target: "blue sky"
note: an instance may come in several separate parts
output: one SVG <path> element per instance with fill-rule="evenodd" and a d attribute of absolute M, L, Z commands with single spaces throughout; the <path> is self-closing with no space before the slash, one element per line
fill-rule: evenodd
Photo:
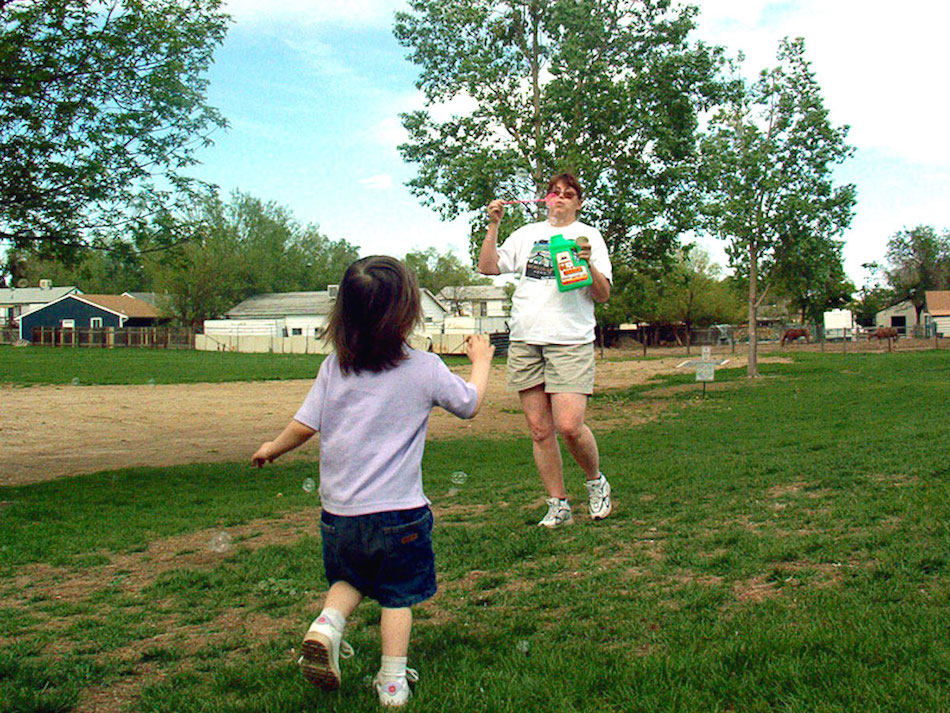
<path fill-rule="evenodd" d="M 383 252 L 401 256 L 410 250 L 433 246 L 465 254 L 469 237 L 466 219 L 444 224 L 403 186 L 416 170 L 400 159 L 396 147 L 404 138 L 397 114 L 423 106 L 414 84 L 417 72 L 391 34 L 393 12 L 405 6 L 403 0 L 230 0 L 228 7 L 235 20 L 210 75 L 209 101 L 229 118 L 230 129 L 215 136 L 215 146 L 202 151 L 195 174 L 228 190 L 238 189 L 288 207 L 301 222 L 318 224 L 325 235 L 358 244 L 364 254 Z M 950 228 L 950 141 L 945 138 L 948 103 L 944 77 L 943 33 L 950 11 L 932 0 L 906 0 L 898 6 L 878 0 L 699 0 L 699 38 L 745 53 L 748 73 L 773 65 L 778 41 L 785 36 L 802 36 L 834 123 L 850 125 L 856 156 L 838 170 L 838 181 L 857 183 L 859 204 L 850 229 L 845 234 L 845 268 L 860 287 L 866 277 L 861 263 L 883 260 L 887 239 L 898 230 L 921 224 Z M 715 259 L 725 262 L 721 242 L 703 240 Z"/>

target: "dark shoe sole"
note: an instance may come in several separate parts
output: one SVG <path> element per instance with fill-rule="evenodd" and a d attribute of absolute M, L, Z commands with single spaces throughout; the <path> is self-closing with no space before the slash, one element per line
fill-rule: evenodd
<path fill-rule="evenodd" d="M 330 642 L 326 637 L 318 633 L 307 634 L 302 645 L 302 655 L 303 659 L 300 666 L 303 675 L 310 683 L 323 690 L 329 691 L 338 689 L 340 685 L 340 672 L 333 670 L 330 654 Z"/>

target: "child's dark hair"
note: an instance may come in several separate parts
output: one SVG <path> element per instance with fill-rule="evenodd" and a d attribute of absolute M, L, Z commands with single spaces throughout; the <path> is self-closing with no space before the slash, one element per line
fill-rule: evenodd
<path fill-rule="evenodd" d="M 387 256 L 371 256 L 356 261 L 348 267 L 339 286 L 336 301 L 329 319 L 327 334 L 336 351 L 343 374 L 365 370 L 379 372 L 394 367 L 405 357 L 404 346 L 409 335 L 422 316 L 421 302 L 415 276 L 400 260 Z"/>

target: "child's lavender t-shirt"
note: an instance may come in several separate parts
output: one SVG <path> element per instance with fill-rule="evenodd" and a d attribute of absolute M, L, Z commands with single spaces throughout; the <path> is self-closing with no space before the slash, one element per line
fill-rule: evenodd
<path fill-rule="evenodd" d="M 342 373 L 336 354 L 330 354 L 323 362 L 311 390 L 294 419 L 320 433 L 320 492 L 322 507 L 333 515 L 351 516 L 420 507 L 430 503 L 423 492 L 421 465 L 429 416 L 433 406 L 439 406 L 461 418 L 471 418 L 477 404 L 477 388 L 451 372 L 437 355 L 407 348 L 407 357 L 394 368 L 380 372 Z"/>

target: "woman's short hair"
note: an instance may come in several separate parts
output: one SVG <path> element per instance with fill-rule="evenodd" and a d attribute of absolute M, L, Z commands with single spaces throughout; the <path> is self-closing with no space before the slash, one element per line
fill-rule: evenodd
<path fill-rule="evenodd" d="M 573 189 L 576 193 L 579 201 L 583 201 L 583 191 L 577 178 L 572 173 L 564 172 L 555 175 L 550 179 L 547 188 L 547 194 L 551 193 L 555 186 L 559 183 L 563 183 L 567 186 Z"/>
<path fill-rule="evenodd" d="M 406 357 L 405 344 L 415 325 L 421 321 L 422 312 L 420 296 L 415 276 L 400 260 L 387 256 L 371 256 L 356 261 L 348 267 L 339 285 L 336 300 L 329 319 L 327 334 L 336 352 L 343 373 L 358 373 L 363 370 L 378 372 L 394 367 Z"/>

